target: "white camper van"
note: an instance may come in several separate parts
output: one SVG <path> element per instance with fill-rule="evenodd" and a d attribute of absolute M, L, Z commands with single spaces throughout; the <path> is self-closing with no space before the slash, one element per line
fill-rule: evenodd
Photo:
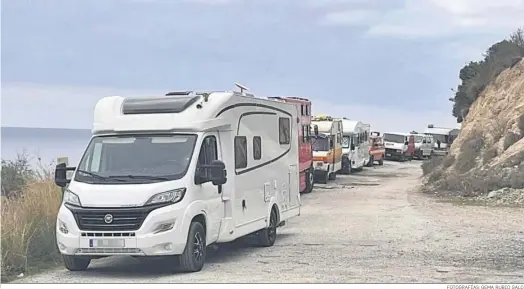
<path fill-rule="evenodd" d="M 423 133 L 427 135 L 432 136 L 433 140 L 433 151 L 435 155 L 446 155 L 449 153 L 449 149 L 454 140 L 457 138 L 461 130 L 459 129 L 436 127 L 430 123 L 427 128 Z"/>
<path fill-rule="evenodd" d="M 162 97 L 141 98 L 105 97 L 97 102 L 94 113 L 93 135 L 77 167 L 67 169 L 63 163 L 57 166 L 55 180 L 58 186 L 67 187 L 57 218 L 57 245 L 63 257 L 66 268 L 73 271 L 86 269 L 93 258 L 115 255 L 146 256 L 163 256 L 173 259 L 172 265 L 179 263 L 179 271 L 191 272 L 200 271 L 204 265 L 207 245 L 232 241 L 248 234 L 256 236 L 261 246 L 272 246 L 277 236 L 276 229 L 289 218 L 300 214 L 300 202 L 298 164 L 297 109 L 291 104 L 258 98 L 244 93 L 232 92 L 212 92 L 208 93 L 174 92 Z M 69 170 L 75 170 L 69 181 L 65 173 Z"/>
<path fill-rule="evenodd" d="M 342 173 L 347 174 L 354 170 L 361 170 L 366 165 L 369 160 L 369 145 L 368 141 L 369 135 L 369 130 L 366 134 L 366 126 L 362 122 L 354 120 L 350 120 L 346 118 L 341 119 L 343 126 L 343 162 Z"/>

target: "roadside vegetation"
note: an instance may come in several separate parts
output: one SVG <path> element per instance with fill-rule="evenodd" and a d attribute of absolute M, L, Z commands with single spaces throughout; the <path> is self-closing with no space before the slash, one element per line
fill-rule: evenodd
<path fill-rule="evenodd" d="M 8 282 L 23 273 L 36 272 L 44 268 L 58 264 L 59 256 L 55 241 L 55 231 L 56 215 L 61 202 L 61 193 L 59 189 L 54 183 L 52 174 L 49 166 L 44 166 L 40 162 L 36 169 L 30 166 L 31 158 L 24 153 L 19 155 L 13 160 L 1 160 L 1 177 L 1 270 L 2 282 Z"/>
<path fill-rule="evenodd" d="M 509 36 L 510 37 L 491 46 L 484 54 L 484 59 L 480 61 L 472 61 L 466 65 L 460 70 L 459 75 L 461 82 L 454 91 L 455 95 L 450 100 L 454 102 L 453 111 L 453 116 L 457 118 L 457 122 L 460 124 L 468 113 L 471 106 L 490 81 L 494 80 L 501 72 L 519 62 L 524 56 L 524 26 Z"/>

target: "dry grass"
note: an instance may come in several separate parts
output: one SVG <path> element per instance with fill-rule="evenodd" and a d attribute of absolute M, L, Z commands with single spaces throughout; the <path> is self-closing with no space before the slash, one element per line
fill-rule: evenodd
<path fill-rule="evenodd" d="M 40 264 L 44 262 L 56 261 L 58 254 L 55 238 L 55 231 L 56 217 L 61 201 L 61 193 L 59 189 L 52 180 L 40 180 L 28 184 L 23 191 L 23 196 L 14 198 L 9 198 L 3 197 L 1 205 L 1 224 L 2 228 L 1 243 L 2 279 L 25 272 L 31 268 L 33 264 Z"/>
<path fill-rule="evenodd" d="M 55 184 L 49 169 L 39 164 L 36 170 L 25 167 L 23 160 L 27 160 L 27 156 L 21 155 L 14 161 L 2 161 L 2 185 L 1 212 L 1 266 L 2 282 L 8 281 L 18 274 L 36 270 L 41 267 L 56 263 L 59 256 L 56 246 L 55 233 L 56 216 L 61 202 L 61 191 Z M 18 173 L 13 172 L 25 172 L 22 176 Z M 12 191 L 5 191 L 9 187 Z M 10 170 L 10 173 L 3 173 Z M 21 167 L 26 169 L 21 171 Z M 19 179 L 23 177 L 23 182 Z"/>

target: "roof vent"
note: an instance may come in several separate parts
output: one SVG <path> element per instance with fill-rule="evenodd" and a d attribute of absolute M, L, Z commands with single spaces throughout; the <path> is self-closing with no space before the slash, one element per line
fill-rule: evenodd
<path fill-rule="evenodd" d="M 434 128 L 434 125 L 432 124 L 428 124 L 428 126 L 426 127 L 430 128 Z"/>

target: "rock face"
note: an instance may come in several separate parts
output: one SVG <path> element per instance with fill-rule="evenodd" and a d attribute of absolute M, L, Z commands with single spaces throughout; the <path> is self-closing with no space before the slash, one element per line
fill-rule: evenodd
<path fill-rule="evenodd" d="M 466 119 L 463 121 L 460 134 L 451 146 L 449 155 L 437 163 L 428 177 L 429 182 L 436 184 L 440 188 L 452 190 L 469 190 L 468 194 L 474 196 L 486 196 L 493 190 L 492 199 L 501 194 L 500 189 L 507 188 L 514 190 L 524 189 L 524 59 L 504 71 L 486 87 L 471 107 Z M 507 190 L 501 195 L 506 195 Z"/>
<path fill-rule="evenodd" d="M 491 165 L 495 165 L 503 163 L 516 154 L 524 150 L 524 58 L 513 67 L 508 69 L 503 72 L 490 84 L 473 104 L 470 109 L 470 111 L 462 125 L 461 132 L 459 136 L 450 148 L 451 154 L 457 157 L 461 154 L 468 142 L 479 137 L 483 137 L 483 146 L 481 150 L 481 154 L 497 152 L 497 156 L 487 162 Z M 483 165 L 482 159 L 478 159 L 476 166 Z"/>

